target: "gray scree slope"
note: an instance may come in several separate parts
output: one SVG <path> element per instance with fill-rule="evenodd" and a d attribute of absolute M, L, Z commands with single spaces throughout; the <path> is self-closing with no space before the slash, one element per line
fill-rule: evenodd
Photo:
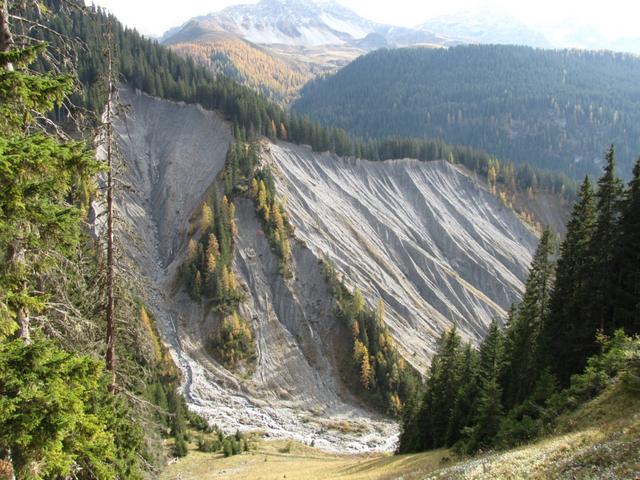
<path fill-rule="evenodd" d="M 182 388 L 190 407 L 227 431 L 260 430 L 272 437 L 294 438 L 306 442 L 314 441 L 317 447 L 342 451 L 392 450 L 397 439 L 398 426 L 389 419 L 372 413 L 359 406 L 341 382 L 331 345 L 337 330 L 332 312 L 333 305 L 316 258 L 306 249 L 294 245 L 294 270 L 303 273 L 285 282 L 278 273 L 278 262 L 269 247 L 249 200 L 237 200 L 236 219 L 239 233 L 234 268 L 247 293 L 247 299 L 240 308 L 241 315 L 253 322 L 259 361 L 250 378 L 230 372 L 215 362 L 206 351 L 206 341 L 219 319 L 198 302 L 193 302 L 177 283 L 177 272 L 185 257 L 190 217 L 199 209 L 207 190 L 223 167 L 227 148 L 232 139 L 229 125 L 217 114 L 192 106 L 157 99 L 122 88 L 122 102 L 131 106 L 127 113 L 119 117 L 115 125 L 120 150 L 126 166 L 122 179 L 133 188 L 119 192 L 117 204 L 121 239 L 126 254 L 148 284 L 146 302 L 156 319 L 161 332 L 184 376 Z"/>
<path fill-rule="evenodd" d="M 362 289 L 372 306 L 378 298 L 383 298 L 386 305 L 386 321 L 406 358 L 422 371 L 426 368 L 437 338 L 443 330 L 455 323 L 468 338 L 479 341 L 492 319 L 504 319 L 505 311 L 520 295 L 537 238 L 510 208 L 505 207 L 467 174 L 445 162 L 420 162 L 416 160 L 399 160 L 380 162 L 341 159 L 334 155 L 313 153 L 308 148 L 286 144 L 266 146 L 266 160 L 276 167 L 276 179 L 280 192 L 287 197 L 287 209 L 296 228 L 296 233 L 318 257 L 326 257 L 344 274 L 347 282 Z"/>
<path fill-rule="evenodd" d="M 225 429 L 261 430 L 272 436 L 314 441 L 317 447 L 346 451 L 391 450 L 397 438 L 397 424 L 361 408 L 341 382 L 333 346 L 340 343 L 338 327 L 318 260 L 327 257 L 334 262 L 349 284 L 363 288 L 371 304 L 381 295 L 387 304 L 387 321 L 400 347 L 412 363 L 422 369 L 427 365 L 435 337 L 454 320 L 469 337 L 479 338 L 490 319 L 501 314 L 520 292 L 535 239 L 515 215 L 455 167 L 440 162 L 422 163 L 408 160 L 379 163 L 344 160 L 287 144 L 267 146 L 261 160 L 275 165 L 280 193 L 287 196 L 287 210 L 305 247 L 293 242 L 293 278 L 285 281 L 277 274 L 277 265 L 249 201 L 237 199 L 236 219 L 239 231 L 234 268 L 247 294 L 240 312 L 253 323 L 258 353 L 257 369 L 248 377 L 227 371 L 206 353 L 206 340 L 219 319 L 198 302 L 193 302 L 176 281 L 178 268 L 184 262 L 190 217 L 198 210 L 207 190 L 223 167 L 226 150 L 232 139 L 229 125 L 217 114 L 197 107 L 161 100 L 123 89 L 120 96 L 131 108 L 116 121 L 120 150 L 126 166 L 122 179 L 134 188 L 120 192 L 117 203 L 123 249 L 148 284 L 147 303 L 184 376 L 183 390 L 191 407 Z"/>

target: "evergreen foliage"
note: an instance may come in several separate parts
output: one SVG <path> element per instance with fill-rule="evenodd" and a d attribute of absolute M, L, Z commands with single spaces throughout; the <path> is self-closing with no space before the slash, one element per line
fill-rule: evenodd
<path fill-rule="evenodd" d="M 640 391 L 640 342 L 637 312 L 640 296 L 634 283 L 639 268 L 636 212 L 640 163 L 634 168 L 634 176 L 625 192 L 615 174 L 614 152 L 612 147 L 607 154 L 607 164 L 595 194 L 588 178 L 584 180 L 567 226 L 567 235 L 561 246 L 556 267 L 552 261 L 554 254 L 552 233 L 545 229 L 533 259 L 522 302 L 510 310 L 503 333 L 494 321 L 476 354 L 469 345 L 464 349 L 455 328 L 443 333 L 424 388 L 415 397 L 407 399 L 402 416 L 402 429 L 399 450 L 403 452 L 454 446 L 457 450 L 468 453 L 493 448 L 506 448 L 526 442 L 549 430 L 557 416 L 594 397 L 617 377 L 632 391 Z"/>
<path fill-rule="evenodd" d="M 548 319 L 550 298 L 552 292 L 554 268 L 550 258 L 553 252 L 552 234 L 548 227 L 543 233 L 537 249 L 534 255 L 524 293 L 522 302 L 509 320 L 506 335 L 506 346 L 508 362 L 507 371 L 508 383 L 505 387 L 505 403 L 507 407 L 511 407 L 521 402 L 531 394 L 536 378 L 536 372 L 540 365 L 538 358 L 538 348 L 540 333 Z"/>
<path fill-rule="evenodd" d="M 127 409 L 121 399 L 107 392 L 107 379 L 102 370 L 102 364 L 95 359 L 85 356 L 78 356 L 64 351 L 38 336 L 30 345 L 19 339 L 0 342 L 0 452 L 9 453 L 16 477 L 23 479 L 42 479 L 65 478 L 91 479 L 142 478 L 137 467 L 136 451 L 142 447 L 142 429 L 127 419 Z"/>
<path fill-rule="evenodd" d="M 576 178 L 597 173 L 595 161 L 602 146 L 611 141 L 618 146 L 623 169 L 629 171 L 636 152 L 640 150 L 640 99 L 637 94 L 637 86 L 640 81 L 640 60 L 637 56 L 612 52 L 573 50 L 545 50 L 519 46 L 495 45 L 467 45 L 442 49 L 420 48 L 382 49 L 360 57 L 333 75 L 312 81 L 303 88 L 300 98 L 293 104 L 293 110 L 328 125 L 344 128 L 352 134 L 373 138 L 394 135 L 422 138 L 440 138 L 451 144 L 465 144 L 488 152 L 504 160 L 530 164 L 539 168 L 564 172 Z"/>
<path fill-rule="evenodd" d="M 80 221 L 82 212 L 77 206 L 76 187 L 97 171 L 97 163 L 83 143 L 65 141 L 47 134 L 37 119 L 65 99 L 73 84 L 71 77 L 33 73 L 28 67 L 45 48 L 41 43 L 31 47 L 0 52 L 0 182 L 3 186 L 0 195 L 0 458 L 11 466 L 12 474 L 19 478 L 38 479 L 70 477 L 92 479 L 141 478 L 137 454 L 143 448 L 140 428 L 129 419 L 126 403 L 107 392 L 105 375 L 96 359 L 67 352 L 43 338 L 37 329 L 32 337 L 31 317 L 35 313 L 47 313 L 48 303 L 47 277 L 76 254 L 81 238 Z"/>
<path fill-rule="evenodd" d="M 640 157 L 634 166 L 632 178 L 622 200 L 621 207 L 618 236 L 615 248 L 615 263 L 617 270 L 617 276 L 613 298 L 614 312 L 613 325 L 617 328 L 623 328 L 628 331 L 640 331 L 640 196 Z"/>
<path fill-rule="evenodd" d="M 74 478 L 83 479 L 140 478 L 164 459 L 155 438 L 162 425 L 174 423 L 173 436 L 184 439 L 186 408 L 183 400 L 176 392 L 179 377 L 166 348 L 159 339 L 151 317 L 136 298 L 137 285 L 124 280 L 118 304 L 119 313 L 128 321 L 118 323 L 119 384 L 127 395 L 109 393 L 102 365 L 95 357 L 103 355 L 104 281 L 101 262 L 102 249 L 89 240 L 82 228 L 93 186 L 92 177 L 100 170 L 93 151 L 83 142 L 69 140 L 45 118 L 49 111 L 58 109 L 74 87 L 73 76 L 52 74 L 57 68 L 41 68 L 51 60 L 45 44 L 36 42 L 31 46 L 0 53 L 0 182 L 3 186 L 0 195 L 0 390 L 0 460 L 12 467 L 17 478 Z M 58 58 L 55 66 L 73 64 L 72 59 Z M 144 442 L 141 425 L 144 421 L 150 426 Z M 146 405 L 156 405 L 155 416 Z M 140 397 L 148 397 L 151 403 L 141 402 Z M 79 352 L 91 352 L 91 357 Z"/>
<path fill-rule="evenodd" d="M 588 307 L 590 300 L 589 284 L 592 274 L 591 245 L 596 223 L 596 206 L 594 192 L 589 178 L 585 177 L 579 191 L 577 199 L 567 224 L 566 236 L 560 247 L 560 254 L 556 269 L 556 283 L 550 299 L 550 311 L 548 321 L 543 325 L 539 353 L 543 364 L 550 365 L 555 364 L 553 369 L 559 379 L 563 384 L 567 383 L 571 374 L 580 371 L 584 366 L 584 360 L 592 351 L 591 347 L 584 354 L 579 351 L 592 340 L 593 331 L 582 327 L 576 319 L 586 320 L 591 314 Z"/>

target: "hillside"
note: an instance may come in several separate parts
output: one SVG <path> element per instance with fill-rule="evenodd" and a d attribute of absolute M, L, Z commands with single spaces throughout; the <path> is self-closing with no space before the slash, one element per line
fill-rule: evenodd
<path fill-rule="evenodd" d="M 212 73 L 230 78 L 255 90 L 267 98 L 286 104 L 293 100 L 302 86 L 317 74 L 335 68 L 335 66 L 292 61 L 283 55 L 276 54 L 263 47 L 259 47 L 231 34 L 223 33 L 209 33 L 187 41 L 182 41 L 178 38 L 172 38 L 168 46 L 179 55 L 193 59 L 196 63 L 209 69 Z"/>
<path fill-rule="evenodd" d="M 345 382 L 346 327 L 337 320 L 320 261 L 329 258 L 348 284 L 360 288 L 371 306 L 382 296 L 387 313 L 385 320 L 403 355 L 423 372 L 433 351 L 433 340 L 455 320 L 468 338 L 479 340 L 491 319 L 502 314 L 521 292 L 535 236 L 520 219 L 468 175 L 444 162 L 393 161 L 385 162 L 352 161 L 285 143 L 267 145 L 260 161 L 273 168 L 278 194 L 287 198 L 287 211 L 298 241 L 292 244 L 292 279 L 283 277 L 249 200 L 236 200 L 237 252 L 232 265 L 245 296 L 238 311 L 250 321 L 256 338 L 257 364 L 249 374 L 225 368 L 209 354 L 208 339 L 221 320 L 217 312 L 186 294 L 178 272 L 185 258 L 193 220 L 224 163 L 224 153 L 231 139 L 230 126 L 215 114 L 199 108 L 157 99 L 125 89 L 120 94 L 131 111 L 118 120 L 120 149 L 128 166 L 124 181 L 141 186 L 117 203 L 127 226 L 123 232 L 135 231 L 127 252 L 149 284 L 147 303 L 185 376 L 183 388 L 189 407 L 226 430 L 260 430 L 272 436 L 298 439 L 326 449 L 348 451 L 389 450 L 397 431 L 394 423 L 363 408 L 353 395 L 359 391 Z M 388 218 L 405 209 L 406 213 L 385 226 L 376 219 Z M 342 197 L 340 207 L 333 201 Z"/>
<path fill-rule="evenodd" d="M 640 148 L 638 108 L 640 100 L 640 59 L 629 55 L 601 52 L 536 50 L 525 47 L 495 46 L 461 46 L 444 50 L 414 49 L 380 50 L 360 58 L 332 76 L 314 81 L 305 87 L 293 110 L 325 123 L 342 127 L 357 135 L 378 137 L 392 134 L 443 139 L 449 143 L 471 145 L 503 159 L 568 173 L 577 178 L 600 170 L 603 145 L 616 144 L 621 171 L 628 172 Z"/>
<path fill-rule="evenodd" d="M 471 177 L 445 162 L 421 162 L 409 159 L 374 162 L 342 159 L 333 155 L 311 153 L 309 148 L 286 145 L 269 145 L 265 160 L 276 168 L 275 178 L 278 189 L 287 199 L 287 208 L 297 236 L 317 257 L 328 259 L 345 277 L 348 283 L 359 287 L 373 306 L 378 297 L 385 301 L 386 321 L 406 358 L 421 370 L 425 369 L 434 350 L 434 341 L 450 324 L 456 324 L 465 335 L 474 340 L 481 338 L 492 319 L 504 317 L 508 308 L 519 296 L 536 237 L 517 216 Z"/>
<path fill-rule="evenodd" d="M 181 55 L 191 57 L 214 72 L 224 74 L 262 93 L 267 97 L 286 104 L 294 98 L 306 81 L 319 75 L 333 72 L 368 51 L 385 46 L 427 45 L 438 46 L 454 43 L 423 29 L 413 29 L 380 24 L 368 20 L 335 2 L 321 2 L 313 0 L 262 0 L 255 4 L 237 5 L 206 15 L 193 18 L 182 25 L 171 29 L 163 35 L 161 42 Z"/>
<path fill-rule="evenodd" d="M 596 188 L 587 176 L 576 194 L 564 176 L 498 160 L 479 150 L 421 138 L 362 139 L 289 112 L 255 91 L 139 35 L 94 6 L 49 0 L 43 13 L 24 3 L 0 3 L 0 183 L 8 187 L 0 190 L 0 478 L 101 480 L 158 478 L 163 475 L 187 476 L 365 478 L 482 476 L 490 469 L 497 477 L 536 472 L 549 476 L 636 475 L 640 378 L 640 304 L 640 159 L 627 185 L 617 176 L 616 153 L 611 146 Z M 564 224 L 564 207 L 576 197 L 561 245 L 548 225 Z"/>

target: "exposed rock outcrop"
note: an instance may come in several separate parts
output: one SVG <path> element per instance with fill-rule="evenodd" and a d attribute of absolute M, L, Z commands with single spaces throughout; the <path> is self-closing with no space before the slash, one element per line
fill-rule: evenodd
<path fill-rule="evenodd" d="M 146 302 L 184 375 L 183 390 L 191 407 L 225 429 L 261 430 L 269 436 L 313 440 L 316 446 L 344 451 L 390 450 L 397 437 L 397 424 L 362 407 L 343 383 L 340 364 L 349 361 L 350 333 L 334 318 L 333 305 L 319 262 L 325 257 L 332 261 L 350 285 L 362 288 L 371 302 L 381 296 L 387 305 L 387 322 L 402 351 L 417 368 L 425 369 L 438 333 L 455 322 L 468 337 L 478 339 L 491 319 L 502 315 L 506 307 L 518 297 L 536 239 L 517 216 L 460 170 L 443 162 L 424 163 L 408 160 L 379 163 L 341 159 L 289 144 L 268 145 L 261 160 L 274 166 L 279 193 L 287 198 L 287 208 L 299 241 L 292 241 L 292 279 L 283 278 L 249 199 L 236 199 L 237 246 L 234 268 L 246 295 L 239 312 L 253 324 L 257 347 L 257 364 L 252 372 L 230 372 L 216 362 L 208 352 L 208 338 L 220 318 L 205 305 L 192 300 L 179 283 L 178 271 L 185 258 L 190 218 L 198 209 L 224 163 L 226 150 L 232 139 L 230 126 L 218 114 L 193 106 L 161 100 L 123 89 L 120 97 L 130 107 L 116 121 L 119 148 L 126 167 L 121 179 L 132 188 L 120 190 L 117 203 L 122 247 L 148 285 Z"/>
<path fill-rule="evenodd" d="M 492 319 L 502 320 L 511 303 L 518 300 L 536 242 L 536 237 L 511 209 L 507 208 L 469 175 L 445 162 L 423 162 L 408 159 L 380 162 L 342 159 L 333 155 L 313 153 L 306 147 L 285 144 L 267 146 L 266 159 L 274 165 L 279 173 L 276 177 L 279 189 L 287 199 L 287 208 L 299 238 L 319 257 L 326 257 L 342 272 L 349 283 L 362 289 L 373 306 L 378 297 L 386 302 L 387 323 L 407 359 L 424 372 L 435 345 L 435 341 L 442 331 L 454 324 L 471 340 L 480 340 Z"/>

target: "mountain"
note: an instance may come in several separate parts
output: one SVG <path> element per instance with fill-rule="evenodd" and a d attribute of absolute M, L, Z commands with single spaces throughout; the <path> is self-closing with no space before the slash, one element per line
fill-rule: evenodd
<path fill-rule="evenodd" d="M 231 140 L 232 126 L 215 113 L 122 89 L 121 100 L 131 107 L 117 119 L 118 146 L 127 167 L 123 181 L 138 187 L 117 200 L 127 254 L 149 286 L 144 299 L 185 376 L 184 391 L 190 407 L 227 431 L 260 429 L 276 437 L 292 437 L 324 448 L 354 451 L 389 449 L 397 431 L 395 425 L 357 405 L 353 398 L 354 386 L 346 384 L 343 372 L 349 362 L 349 332 L 335 312 L 334 301 L 321 262 L 329 260 L 349 287 L 361 289 L 369 306 L 384 299 L 386 324 L 403 357 L 420 371 L 426 371 L 438 335 L 455 322 L 465 338 L 479 340 L 493 318 L 504 316 L 510 304 L 519 297 L 536 237 L 531 229 L 470 174 L 445 162 L 422 162 L 410 159 L 384 162 L 360 161 L 312 152 L 309 148 L 283 142 L 262 144 L 259 163 L 272 169 L 278 196 L 287 199 L 287 214 L 294 231 L 290 278 L 284 278 L 250 199 L 240 197 L 235 200 L 237 236 L 233 268 L 244 295 L 238 311 L 251 322 L 258 351 L 256 368 L 249 374 L 225 368 L 209 354 L 208 340 L 220 321 L 220 313 L 186 293 L 180 274 L 194 230 L 192 222 L 224 169 L 226 148 Z M 348 421 L 353 428 L 341 431 L 332 426 Z"/>
<path fill-rule="evenodd" d="M 262 0 L 256 4 L 232 6 L 217 12 L 191 19 L 182 26 L 170 29 L 162 37 L 161 42 L 183 55 L 188 56 L 217 73 L 223 73 L 263 93 L 268 97 L 285 104 L 292 100 L 306 81 L 317 76 L 340 68 L 367 51 L 385 46 L 399 46 L 420 44 L 436 46 L 450 44 L 449 40 L 427 31 L 380 24 L 364 19 L 352 11 L 332 1 L 300 0 Z"/>
<path fill-rule="evenodd" d="M 127 186 L 115 194 L 119 259 L 141 286 L 134 294 L 171 358 L 180 373 L 180 390 L 189 409 L 227 432 L 260 430 L 271 437 L 300 439 L 326 449 L 349 451 L 392 450 L 397 439 L 398 425 L 391 416 L 407 399 L 436 348 L 436 336 L 456 321 L 464 338 L 478 342 L 491 319 L 502 316 L 521 293 L 536 232 L 490 186 L 463 166 L 467 162 L 485 165 L 486 157 L 469 149 L 453 149 L 439 142 L 368 144 L 287 113 L 245 87 L 207 71 L 113 22 L 119 40 L 117 62 L 123 83 L 113 125 L 122 168 L 118 170 L 119 184 Z M 100 112 L 104 91 L 91 81 L 104 70 L 101 42 L 110 20 L 98 12 L 72 18 L 63 26 L 93 33 L 84 40 L 89 50 L 78 73 L 87 86 L 78 100 Z M 421 161 L 409 158 L 384 162 L 349 159 L 344 152 L 359 152 L 374 158 L 411 156 L 395 153 L 421 146 L 432 152 Z M 263 197 L 248 194 L 247 164 L 269 189 L 271 221 L 265 220 L 266 187 L 262 187 Z M 104 197 L 97 194 L 92 205 L 91 224 L 98 239 L 104 234 Z M 369 372 L 364 386 L 354 355 L 362 340 L 367 342 Z M 245 361 L 226 363 L 220 351 L 251 352 Z M 356 340 L 349 318 L 356 311 L 362 324 Z M 251 143 L 257 145 L 254 160 L 243 154 Z M 457 157 L 460 166 L 441 160 Z M 162 404 L 162 394 L 153 395 L 152 401 Z M 277 242 L 272 230 L 281 223 Z"/>
<path fill-rule="evenodd" d="M 301 87 L 317 74 L 324 71 L 323 67 L 293 61 L 285 56 L 270 51 L 266 48 L 246 41 L 232 34 L 224 32 L 207 32 L 192 41 L 181 41 L 177 37 L 174 43 L 170 44 L 170 48 L 179 55 L 190 58 L 199 64 L 205 67 L 217 75 L 222 75 L 248 86 L 268 98 L 280 103 L 287 104 L 294 99 Z M 182 36 L 183 32 L 176 37 Z"/>
<path fill-rule="evenodd" d="M 163 478 L 161 470 L 180 456 L 188 478 L 244 475 L 247 468 L 276 477 L 359 477 L 422 476 L 442 466 L 444 477 L 506 475 L 538 468 L 543 476 L 635 477 L 638 463 L 637 415 L 640 374 L 639 304 L 640 159 L 626 188 L 615 174 L 615 152 L 610 148 L 597 192 L 585 178 L 558 257 L 550 229 L 539 233 L 524 210 L 520 215 L 510 206 L 527 201 L 545 224 L 559 217 L 548 198 L 569 199 L 562 177 L 503 162 L 471 148 L 422 139 L 390 138 L 370 142 L 287 112 L 250 89 L 200 67 L 122 25 L 102 10 L 48 0 L 46 12 L 28 10 L 23 1 L 0 6 L 0 96 L 3 100 L 0 151 L 2 190 L 0 205 L 0 471 L 5 478 Z M 575 435 L 527 448 L 525 456 L 494 451 L 532 441 L 557 428 Z M 313 453 L 317 475 L 288 467 L 301 449 Z M 438 452 L 407 457 L 369 457 L 344 453 L 389 452 L 397 448 L 402 453 L 438 448 Z M 14 23 L 32 25 L 33 36 L 10 42 Z M 453 452 L 477 456 L 454 466 Z M 263 456 L 264 445 L 278 456 Z M 567 438 L 581 448 L 567 448 Z"/>
<path fill-rule="evenodd" d="M 536 30 L 528 25 L 509 15 L 494 11 L 490 9 L 469 9 L 432 18 L 418 27 L 444 37 L 454 38 L 464 43 L 477 44 L 499 44 L 522 45 L 543 48 L 550 48 L 553 44 Z"/>
<path fill-rule="evenodd" d="M 484 150 L 497 157 L 566 173 L 577 178 L 600 170 L 603 145 L 616 144 L 621 170 L 628 173 L 640 147 L 640 89 L 640 59 L 632 55 L 603 52 L 537 50 L 527 47 L 501 46 L 458 46 L 447 49 L 412 48 L 376 51 L 360 58 L 331 76 L 313 81 L 302 90 L 300 98 L 292 105 L 293 111 L 324 123 L 342 127 L 354 134 L 369 137 L 397 135 L 443 139 L 451 144 L 467 144 Z"/>
<path fill-rule="evenodd" d="M 560 23 L 539 27 L 539 31 L 557 47 L 599 50 L 608 50 L 640 54 L 640 37 L 636 36 L 623 36 L 611 37 L 602 33 L 594 26 L 585 24 L 571 19 L 566 19 Z"/>
<path fill-rule="evenodd" d="M 334 1 L 310 0 L 261 0 L 256 4 L 231 6 L 220 11 L 192 19 L 179 28 L 171 29 L 162 36 L 163 43 L 175 42 L 177 36 L 184 41 L 186 32 L 195 28 L 210 32 L 214 31 L 231 33 L 253 43 L 265 45 L 282 45 L 302 47 L 314 47 L 330 45 L 354 46 L 370 34 L 382 35 L 391 44 L 403 45 L 407 41 L 414 43 L 446 42 L 446 39 L 425 31 L 385 25 L 370 21 Z"/>
<path fill-rule="evenodd" d="M 375 30 L 376 25 L 334 2 L 321 2 L 294 0 L 262 0 L 254 5 L 238 5 L 229 7 L 219 12 L 194 19 L 201 27 L 210 30 L 219 30 L 234 33 L 253 43 L 266 44 L 279 44 L 301 46 L 338 45 L 344 44 L 353 39 L 360 39 Z"/>

